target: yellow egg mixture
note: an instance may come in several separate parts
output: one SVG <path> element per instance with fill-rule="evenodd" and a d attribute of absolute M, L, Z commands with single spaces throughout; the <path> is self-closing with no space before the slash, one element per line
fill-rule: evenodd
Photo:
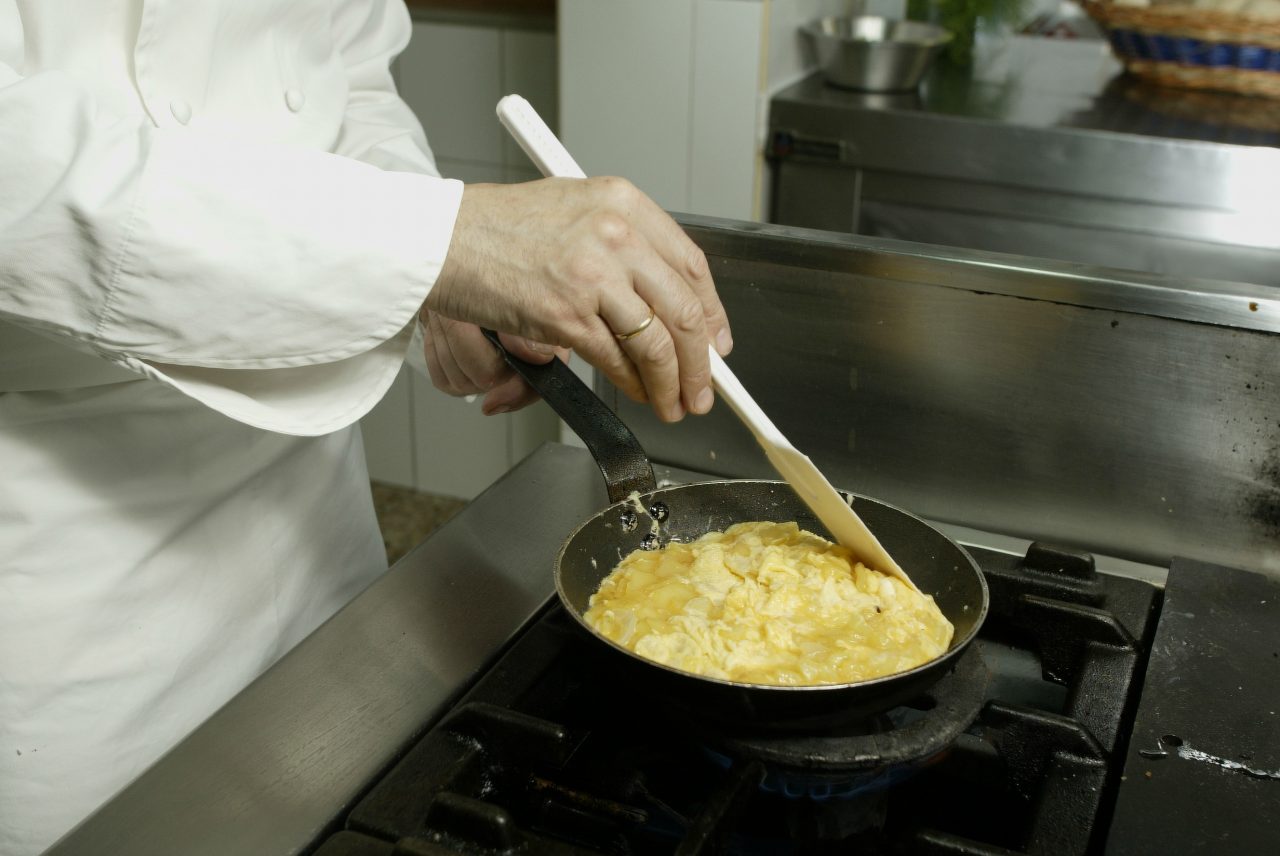
<path fill-rule="evenodd" d="M 919 594 L 897 579 L 852 561 L 848 550 L 790 523 L 748 522 L 708 534 L 691 543 L 671 543 L 657 551 L 634 550 L 607 576 L 591 599 L 585 620 L 601 634 L 643 657 L 688 672 L 732 681 L 779 685 L 810 685 L 857 682 L 910 669 L 946 652 L 955 629 L 929 596 Z"/>

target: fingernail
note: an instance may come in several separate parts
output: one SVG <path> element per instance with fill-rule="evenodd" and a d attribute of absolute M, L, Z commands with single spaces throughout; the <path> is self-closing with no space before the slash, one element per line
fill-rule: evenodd
<path fill-rule="evenodd" d="M 693 409 L 694 413 L 703 414 L 709 412 L 713 403 L 713 391 L 709 388 L 704 388 L 697 396 Z"/>
<path fill-rule="evenodd" d="M 721 328 L 716 337 L 716 343 L 717 351 L 722 357 L 727 355 L 731 352 L 733 345 L 733 340 L 728 328 Z"/>
<path fill-rule="evenodd" d="M 672 423 L 680 421 L 685 414 L 684 408 L 678 403 L 667 410 L 667 421 Z"/>
<path fill-rule="evenodd" d="M 507 405 L 498 405 L 486 411 L 486 415 L 497 415 L 511 412 L 511 408 Z"/>
<path fill-rule="evenodd" d="M 525 338 L 526 346 L 532 351 L 541 354 L 549 354 L 554 353 L 554 347 L 548 344 Z"/>

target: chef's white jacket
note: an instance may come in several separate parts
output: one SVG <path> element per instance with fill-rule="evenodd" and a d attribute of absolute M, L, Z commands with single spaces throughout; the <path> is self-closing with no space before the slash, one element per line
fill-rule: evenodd
<path fill-rule="evenodd" d="M 0 854 L 36 854 L 126 783 L 386 568 L 355 423 L 389 387 L 405 355 L 414 318 L 443 262 L 463 188 L 437 176 L 421 127 L 394 92 L 388 64 L 409 40 L 409 16 L 399 0 L 0 0 Z"/>

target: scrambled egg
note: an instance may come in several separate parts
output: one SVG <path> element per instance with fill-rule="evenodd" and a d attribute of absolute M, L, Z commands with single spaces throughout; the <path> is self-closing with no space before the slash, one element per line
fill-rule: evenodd
<path fill-rule="evenodd" d="M 708 534 L 691 543 L 671 543 L 657 551 L 634 550 L 613 570 L 592 597 L 585 621 L 606 637 L 647 659 L 695 674 L 741 682 L 778 685 L 810 685 L 857 682 L 910 669 L 945 653 L 955 630 L 930 597 L 915 592 L 899 580 L 851 561 L 849 551 L 791 523 L 749 522 Z"/>

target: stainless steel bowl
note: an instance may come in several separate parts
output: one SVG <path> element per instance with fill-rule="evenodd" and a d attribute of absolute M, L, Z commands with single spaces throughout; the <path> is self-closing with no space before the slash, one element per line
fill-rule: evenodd
<path fill-rule="evenodd" d="M 827 81 L 837 86 L 867 91 L 883 92 L 913 90 L 917 87 L 935 56 L 952 38 L 952 34 L 938 26 L 921 22 L 888 19 L 874 16 L 821 18 L 807 23 L 800 30 L 814 45 L 819 65 Z"/>

